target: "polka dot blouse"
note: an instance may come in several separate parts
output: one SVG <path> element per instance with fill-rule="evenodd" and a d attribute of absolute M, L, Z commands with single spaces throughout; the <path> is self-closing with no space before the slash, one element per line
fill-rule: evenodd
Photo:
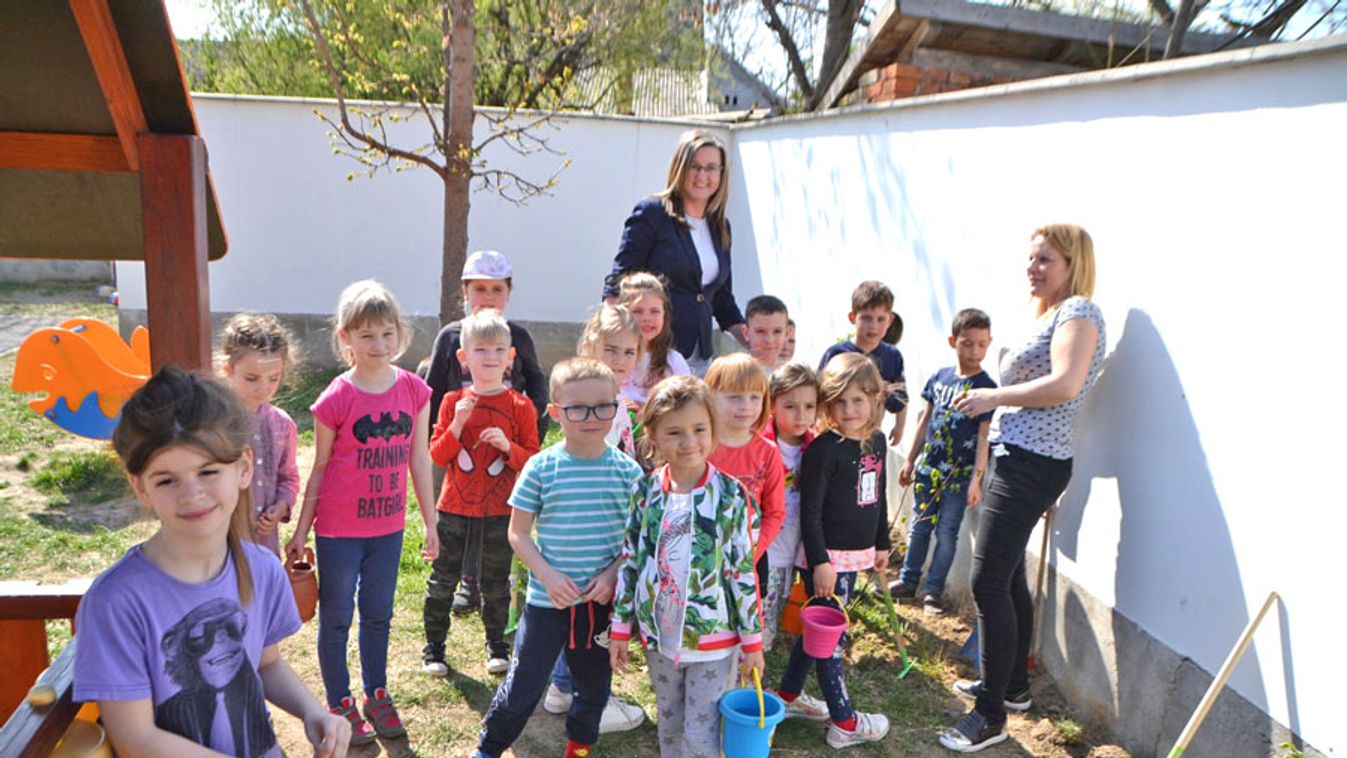
<path fill-rule="evenodd" d="M 1040 408 L 1005 407 L 998 410 L 991 429 L 991 442 L 1009 444 L 1052 458 L 1065 460 L 1073 457 L 1072 441 L 1076 416 L 1088 393 L 1098 377 L 1105 352 L 1105 327 L 1101 311 L 1094 303 L 1083 297 L 1076 296 L 1063 301 L 1043 328 L 1023 343 L 1007 351 L 1000 364 L 1002 386 L 1019 384 L 1046 376 L 1051 372 L 1050 346 L 1055 330 L 1071 319 L 1088 319 L 1098 327 L 1098 334 L 1087 377 L 1080 393 L 1074 398 L 1061 404 Z"/>

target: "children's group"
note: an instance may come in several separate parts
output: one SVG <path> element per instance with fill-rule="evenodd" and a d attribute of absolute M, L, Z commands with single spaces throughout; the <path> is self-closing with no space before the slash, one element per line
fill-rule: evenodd
<path fill-rule="evenodd" d="M 220 339 L 222 382 L 169 368 L 157 373 L 125 406 L 113 440 L 136 493 L 162 522 L 158 531 L 97 578 L 79 609 L 74 697 L 99 703 L 111 742 L 121 754 L 167 755 L 204 747 L 230 756 L 280 756 L 266 702 L 299 717 L 317 755 L 342 755 L 353 745 L 406 734 L 387 677 L 390 631 L 411 488 L 424 530 L 423 557 L 432 563 L 423 601 L 424 675 L 447 677 L 446 641 L 454 614 L 481 612 L 484 672 L 502 677 L 482 723 L 475 756 L 499 756 L 518 738 L 537 705 L 565 717 L 565 756 L 586 756 L 604 733 L 638 728 L 647 714 L 612 692 L 613 675 L 630 667 L 632 641 L 640 643 L 657 704 L 654 716 L 662 756 L 720 756 L 722 693 L 763 673 L 765 649 L 789 644 L 789 660 L 774 690 L 789 717 L 820 722 L 821 740 L 834 749 L 885 739 L 890 720 L 853 704 L 846 685 L 846 633 L 824 655 L 778 629 L 796 583 L 812 603 L 845 608 L 867 570 L 883 576 L 891 551 L 885 456 L 906 425 L 907 395 L 891 290 L 876 280 L 855 287 L 848 310 L 855 336 L 828 348 L 815 368 L 794 360 L 794 325 L 782 300 L 763 294 L 746 303 L 749 352 L 717 356 L 699 378 L 672 345 L 670 299 L 659 276 L 637 272 L 621 279 L 618 297 L 589 316 L 575 353 L 544 374 L 530 334 L 505 316 L 513 284 L 510 262 L 497 251 L 477 251 L 465 263 L 462 286 L 469 316 L 442 328 L 422 376 L 396 366 L 412 336 L 394 295 L 376 281 L 357 281 L 340 294 L 332 345 L 347 366 L 314 401 L 314 465 L 301 492 L 295 421 L 270 402 L 292 362 L 290 335 L 273 315 L 238 314 Z M 992 337 L 985 312 L 959 311 L 948 339 L 957 359 L 925 382 L 916 438 L 897 477 L 915 491 L 915 512 L 894 594 L 938 614 L 965 509 L 978 504 L 991 415 L 967 418 L 953 406 L 970 389 L 995 386 L 980 366 Z M 278 644 L 301 626 L 284 564 L 314 552 L 319 580 L 316 651 L 325 699 L 317 701 L 280 655 Z M 529 570 L 513 640 L 508 639 L 514 557 Z M 348 667 L 348 637 L 357 613 L 360 687 L 353 692 Z M 541 443 L 554 422 L 562 439 L 544 449 Z M 890 434 L 880 432 L 886 413 L 895 416 Z"/>

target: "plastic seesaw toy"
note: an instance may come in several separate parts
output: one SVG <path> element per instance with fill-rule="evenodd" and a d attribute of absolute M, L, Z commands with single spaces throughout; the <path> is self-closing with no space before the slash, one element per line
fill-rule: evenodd
<path fill-rule="evenodd" d="M 53 327 L 42 328 L 30 333 L 21 344 L 17 353 L 12 388 L 17 392 L 46 394 L 29 402 L 29 407 L 66 431 L 94 439 L 109 439 L 120 416 L 121 408 L 132 393 L 146 382 L 150 374 L 149 333 L 143 326 L 135 328 L 129 346 L 112 327 L 96 319 L 74 318 Z"/>

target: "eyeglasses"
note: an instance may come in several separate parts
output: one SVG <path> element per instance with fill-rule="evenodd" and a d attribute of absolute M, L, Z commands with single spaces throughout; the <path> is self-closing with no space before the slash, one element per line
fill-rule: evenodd
<path fill-rule="evenodd" d="M 614 418 L 619 406 L 617 402 L 610 402 L 591 405 L 573 405 L 559 406 L 563 412 L 566 419 L 572 422 L 582 422 L 588 420 L 591 416 L 601 421 L 607 421 Z"/>
<path fill-rule="evenodd" d="M 232 640 L 239 641 L 247 629 L 247 618 L 242 612 L 236 611 L 226 616 L 201 622 L 193 628 L 184 641 L 185 649 L 195 655 L 201 655 L 213 648 L 218 633 L 223 630 Z"/>
<path fill-rule="evenodd" d="M 696 163 L 691 163 L 688 167 L 689 173 L 693 174 L 704 173 L 710 175 L 717 175 L 721 173 L 723 167 L 719 164 L 709 164 L 704 166 Z"/>

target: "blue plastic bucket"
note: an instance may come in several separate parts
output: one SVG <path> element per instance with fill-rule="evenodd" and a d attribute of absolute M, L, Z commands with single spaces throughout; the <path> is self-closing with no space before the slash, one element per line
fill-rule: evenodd
<path fill-rule="evenodd" d="M 728 691 L 721 698 L 719 708 L 722 718 L 722 751 L 726 758 L 766 758 L 769 754 L 775 728 L 785 718 L 785 704 L 775 693 L 763 692 L 762 710 L 759 709 L 758 691 L 753 688 L 742 688 Z M 760 714 L 763 726 L 759 728 Z"/>

